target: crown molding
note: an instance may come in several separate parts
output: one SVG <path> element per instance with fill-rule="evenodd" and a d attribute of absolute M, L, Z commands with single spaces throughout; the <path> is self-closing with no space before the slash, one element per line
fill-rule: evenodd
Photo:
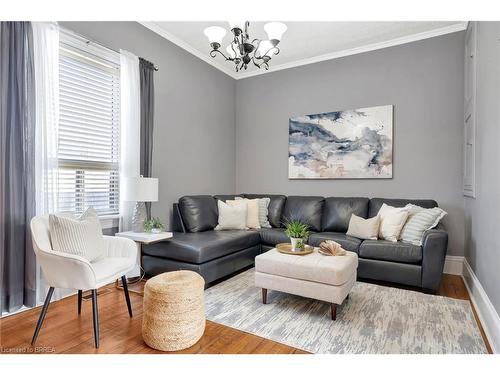
<path fill-rule="evenodd" d="M 137 22 L 152 31 L 156 33 L 195 56 L 224 73 L 233 78 L 233 79 L 237 79 L 236 72 L 228 68 L 227 69 L 223 67 L 216 63 L 214 59 L 209 56 L 208 53 L 203 53 L 194 48 L 182 40 L 175 36 L 165 30 L 155 22 Z"/>
<path fill-rule="evenodd" d="M 259 75 L 266 74 L 282 70 L 329 60 L 377 50 L 404 44 L 426 39 L 465 30 L 467 27 L 467 22 L 462 22 L 456 24 L 424 32 L 393 39 L 387 41 L 370 44 L 350 49 L 343 50 L 310 58 L 303 59 L 288 63 L 273 66 L 272 65 L 268 71 L 253 71 L 239 74 L 235 79 L 242 79 Z"/>
<path fill-rule="evenodd" d="M 236 80 L 243 79 L 264 74 L 267 74 L 282 70 L 329 60 L 372 51 L 409 43 L 456 32 L 462 31 L 467 28 L 468 22 L 464 21 L 452 25 L 402 37 L 345 50 L 338 51 L 331 53 L 299 60 L 293 62 L 272 66 L 267 70 L 259 70 L 250 72 L 238 73 L 229 69 L 224 68 L 209 57 L 209 55 L 201 52 L 192 47 L 180 39 L 166 31 L 154 22 L 138 22 L 147 28 L 158 34 L 219 70 L 223 72 Z"/>

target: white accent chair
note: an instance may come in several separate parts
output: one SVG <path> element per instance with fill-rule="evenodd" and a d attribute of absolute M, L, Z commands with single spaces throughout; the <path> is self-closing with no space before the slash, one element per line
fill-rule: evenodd
<path fill-rule="evenodd" d="M 132 309 L 125 275 L 136 267 L 137 253 L 137 247 L 133 240 L 110 236 L 103 236 L 107 245 L 105 256 L 92 262 L 79 256 L 53 250 L 50 239 L 48 215 L 34 217 L 31 221 L 31 228 L 34 250 L 45 280 L 50 285 L 32 340 L 32 345 L 34 345 L 47 312 L 54 288 L 74 289 L 78 291 L 78 314 L 81 314 L 82 294 L 83 290 L 91 290 L 92 298 L 95 347 L 99 348 L 99 324 L 97 300 L 97 289 L 116 280 L 121 278 L 129 314 L 132 318 Z"/>

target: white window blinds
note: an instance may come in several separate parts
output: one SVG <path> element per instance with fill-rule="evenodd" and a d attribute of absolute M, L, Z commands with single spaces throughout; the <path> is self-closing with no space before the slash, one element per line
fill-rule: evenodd
<path fill-rule="evenodd" d="M 58 210 L 63 211 L 83 212 L 88 206 L 93 206 L 99 215 L 113 215 L 119 213 L 119 189 L 120 73 L 119 54 L 108 49 L 87 41 L 71 33 L 62 32 L 60 42 L 59 76 L 60 94 L 60 116 L 58 136 L 58 161 L 59 165 L 58 192 L 59 197 Z"/>

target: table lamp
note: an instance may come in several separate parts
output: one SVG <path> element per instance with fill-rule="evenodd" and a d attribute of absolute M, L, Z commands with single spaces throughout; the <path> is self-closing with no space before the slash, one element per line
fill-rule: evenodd
<path fill-rule="evenodd" d="M 147 218 L 147 215 L 145 202 L 154 202 L 158 201 L 158 178 L 149 178 L 141 176 L 139 177 L 126 177 L 124 186 L 123 199 L 126 201 L 135 201 L 136 203 L 133 214 L 132 221 L 132 231 L 137 232 L 144 232 L 144 223 Z"/>

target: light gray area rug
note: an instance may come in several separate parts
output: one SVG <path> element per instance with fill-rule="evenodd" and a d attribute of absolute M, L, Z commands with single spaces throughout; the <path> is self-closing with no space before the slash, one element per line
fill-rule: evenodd
<path fill-rule="evenodd" d="M 268 305 L 263 305 L 261 301 L 261 289 L 254 287 L 254 268 L 205 290 L 205 299 L 207 319 L 243 331 L 313 353 L 474 353 L 474 354 L 487 352 L 469 302 L 445 297 L 429 295 L 423 293 L 359 282 L 355 284 L 348 301 L 338 308 L 336 321 L 330 320 L 330 307 L 328 303 L 274 291 L 268 291 Z"/>

